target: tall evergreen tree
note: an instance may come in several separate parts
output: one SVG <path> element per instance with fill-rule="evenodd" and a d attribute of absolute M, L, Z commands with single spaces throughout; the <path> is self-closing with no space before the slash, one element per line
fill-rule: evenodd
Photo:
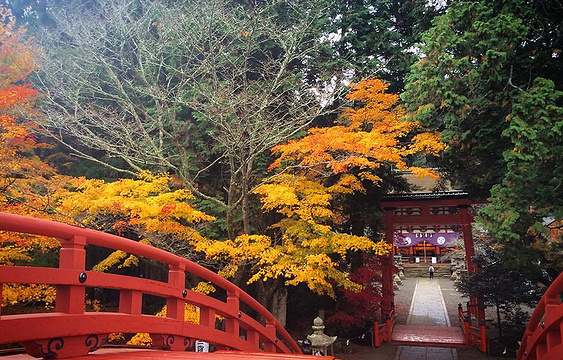
<path fill-rule="evenodd" d="M 440 8 L 435 7 L 423 1 L 397 0 L 371 0 L 353 1 L 347 0 L 330 3 L 329 20 L 326 24 L 326 32 L 335 53 L 332 58 L 333 63 L 347 70 L 353 70 L 358 77 L 365 77 L 376 76 L 390 83 L 390 92 L 397 92 L 402 91 L 404 86 L 404 79 L 411 65 L 417 60 L 418 56 L 414 47 L 420 40 L 422 33 L 430 27 L 431 19 L 440 12 Z"/>
<path fill-rule="evenodd" d="M 455 182 L 475 196 L 488 196 L 490 188 L 498 182 L 507 169 L 502 153 L 511 146 L 508 138 L 501 135 L 509 125 L 507 117 L 512 111 L 512 106 L 522 91 L 531 88 L 535 78 L 541 77 L 554 80 L 556 88 L 562 88 L 563 66 L 560 55 L 563 44 L 562 30 L 563 6 L 558 1 L 498 1 L 458 1 L 451 4 L 447 12 L 433 20 L 433 27 L 424 33 L 420 52 L 425 56 L 412 67 L 403 98 L 409 105 L 410 110 L 416 112 L 415 118 L 425 124 L 442 130 L 444 138 L 450 146 L 441 163 Z"/>
<path fill-rule="evenodd" d="M 560 268 L 561 249 L 549 237 L 545 223 L 548 218 L 559 220 L 563 217 L 561 200 L 563 196 L 562 176 L 563 152 L 561 136 L 563 125 L 562 111 L 563 65 L 560 52 L 563 47 L 563 5 L 557 1 L 518 1 L 457 1 L 452 3 L 445 14 L 434 19 L 432 28 L 423 35 L 424 42 L 420 49 L 424 57 L 412 67 L 403 97 L 417 120 L 442 131 L 443 138 L 450 146 L 439 163 L 459 187 L 468 190 L 472 196 L 485 198 L 490 196 L 491 206 L 481 212 L 481 219 L 492 236 L 507 247 L 506 256 L 507 266 L 535 268 L 538 275 L 538 266 Z"/>

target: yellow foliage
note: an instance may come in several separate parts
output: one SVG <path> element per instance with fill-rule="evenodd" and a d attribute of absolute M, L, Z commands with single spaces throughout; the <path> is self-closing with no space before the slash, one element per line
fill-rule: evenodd
<path fill-rule="evenodd" d="M 3 245 L 0 249 L 0 265 L 14 265 L 14 261 L 31 261 L 32 259 L 28 254 L 29 248 L 17 245 Z"/>
<path fill-rule="evenodd" d="M 199 322 L 199 318 L 200 312 L 199 307 L 186 303 L 185 306 L 184 317 L 184 321 L 196 324 L 200 323 Z M 133 336 L 131 340 L 127 342 L 128 345 L 145 346 L 152 346 L 152 341 L 148 333 L 138 333 Z M 208 283 L 204 282 L 200 282 L 191 290 L 204 294 L 209 294 L 215 292 L 216 290 L 214 286 Z M 166 304 L 155 316 L 163 317 L 166 316 Z"/>
<path fill-rule="evenodd" d="M 100 312 L 101 308 L 101 304 L 100 300 L 96 299 L 92 300 L 89 299 L 85 301 L 85 311 L 92 312 Z"/>
<path fill-rule="evenodd" d="M 329 225 L 323 225 L 320 221 L 330 221 L 322 211 L 319 217 L 309 208 L 310 203 L 329 205 L 323 201 L 318 201 L 319 192 L 303 192 L 309 195 L 315 194 L 311 200 L 301 192 L 299 188 L 293 188 L 298 199 L 297 205 L 289 206 L 287 202 L 276 205 L 274 201 L 267 205 L 288 216 L 273 226 L 282 230 L 283 235 L 281 243 L 276 243 L 265 235 L 241 235 L 234 240 L 220 241 L 210 241 L 196 245 L 196 250 L 203 251 L 209 259 L 222 261 L 226 264 L 219 274 L 226 277 L 233 277 L 240 266 L 252 264 L 253 274 L 248 283 L 279 278 L 286 278 L 286 285 L 294 285 L 305 282 L 311 290 L 319 294 L 334 296 L 333 283 L 352 290 L 359 290 L 358 285 L 348 279 L 346 274 L 337 269 L 338 263 L 332 260 L 330 256 L 344 260 L 349 251 L 364 251 L 382 255 L 387 254 L 392 247 L 383 241 L 376 243 L 366 237 L 334 233 Z M 277 195 L 267 199 L 281 199 Z M 302 206 L 309 210 L 298 209 Z M 266 189 L 275 189 L 274 186 Z"/>
<path fill-rule="evenodd" d="M 204 294 L 207 295 L 215 292 L 217 290 L 216 289 L 211 283 L 205 282 L 200 282 L 195 286 L 197 287 L 192 288 L 192 290 L 198 293 Z"/>
<path fill-rule="evenodd" d="M 419 176 L 435 176 L 431 169 L 410 168 L 405 159 L 409 154 L 422 153 L 437 155 L 446 148 L 437 133 L 425 133 L 418 122 L 409 121 L 403 108 L 397 105 L 399 99 L 398 95 L 386 93 L 388 85 L 379 79 L 366 79 L 353 85 L 347 99 L 362 105 L 358 107 L 346 109 L 333 126 L 310 129 L 305 137 L 275 146 L 271 151 L 279 155 L 269 169 L 287 167 L 268 182 L 255 189 L 254 193 L 260 196 L 263 210 L 277 212 L 284 217 L 271 227 L 279 232 L 282 238 L 275 240 L 261 237 L 253 243 L 239 237 L 233 241 L 215 242 L 209 241 L 197 249 L 207 252 L 207 257 L 225 262 L 222 274 L 232 277 L 241 265 L 253 264 L 253 274 L 248 283 L 278 278 L 286 278 L 286 285 L 305 283 L 316 293 L 334 295 L 333 283 L 352 290 L 359 290 L 359 285 L 349 280 L 347 274 L 338 268 L 349 252 L 363 251 L 385 256 L 391 249 L 391 245 L 365 237 L 334 232 L 332 224 L 340 222 L 342 217 L 336 205 L 342 196 L 365 191 L 362 181 L 378 184 L 382 179 L 373 173 L 383 164 L 390 164 L 399 169 L 410 169 Z"/>
<path fill-rule="evenodd" d="M 138 265 L 139 259 L 135 256 L 133 255 L 129 255 L 125 261 L 118 267 L 120 268 L 129 267 Z"/>
<path fill-rule="evenodd" d="M 69 192 L 61 201 L 59 209 L 75 216 L 83 214 L 83 221 L 87 223 L 94 221 L 97 214 L 102 213 L 126 216 L 130 219 L 128 225 L 144 225 L 148 231 L 156 231 L 174 234 L 185 233 L 186 229 L 177 222 L 181 219 L 189 223 L 196 223 L 215 220 L 213 217 L 197 210 L 189 204 L 189 200 L 193 199 L 193 195 L 187 189 L 171 189 L 170 184 L 172 180 L 169 175 L 155 175 L 145 172 L 140 175 L 141 179 L 121 179 L 117 181 L 107 183 L 102 180 L 92 179 L 88 180 L 84 178 L 73 179 L 73 184 L 77 190 Z"/>
<path fill-rule="evenodd" d="M 152 346 L 152 340 L 149 335 L 148 333 L 136 333 L 127 343 L 127 345 L 141 346 L 145 346 L 148 347 Z"/>
<path fill-rule="evenodd" d="M 400 97 L 385 92 L 389 84 L 377 79 L 365 79 L 356 84 L 351 84 L 352 90 L 347 97 L 350 101 L 362 102 L 363 106 L 344 110 L 337 124 L 333 126 L 320 128 L 312 128 L 304 138 L 273 147 L 272 151 L 280 155 L 270 168 L 280 167 L 283 163 L 296 163 L 302 167 L 322 168 L 334 174 L 341 174 L 355 168 L 368 170 L 377 168 L 383 163 L 392 164 L 401 169 L 409 169 L 404 159 L 408 155 L 421 152 L 436 155 L 445 149 L 438 133 L 419 132 L 405 145 L 406 136 L 421 128 L 420 124 L 408 119 L 403 108 L 396 105 Z"/>
<path fill-rule="evenodd" d="M 59 189 L 55 197 L 59 199 L 58 211 L 68 214 L 82 223 L 103 231 L 113 230 L 120 235 L 131 231 L 142 238 L 141 243 L 150 244 L 156 239 L 166 242 L 171 241 L 205 242 L 206 240 L 191 226 L 214 220 L 213 217 L 195 209 L 189 202 L 195 197 L 188 190 L 175 188 L 174 179 L 170 176 L 162 174 L 158 175 L 146 171 L 139 174 L 139 179 L 122 179 L 111 183 L 96 179 L 74 178 L 69 180 L 69 186 Z M 114 266 L 122 267 L 137 266 L 138 258 L 120 251 L 116 251 L 94 267 L 94 271 L 106 271 Z"/>
<path fill-rule="evenodd" d="M 54 303 L 56 296 L 56 290 L 53 286 L 41 284 L 3 284 L 2 295 L 2 306 L 13 305 L 20 303 L 28 304 L 31 303 L 41 303 L 46 305 L 50 305 Z"/>
<path fill-rule="evenodd" d="M 303 176 L 299 176 L 287 174 L 283 174 L 274 178 L 271 183 L 265 184 L 257 188 L 254 193 L 261 195 L 262 207 L 266 211 L 274 210 L 288 217 L 297 217 L 312 224 L 331 218 L 334 214 L 329 209 L 330 201 L 332 197 L 327 188 L 317 182 L 309 180 Z"/>
<path fill-rule="evenodd" d="M 111 344 L 118 344 L 122 343 L 125 339 L 124 335 L 121 333 L 110 333 L 107 338 L 107 342 Z"/>
<path fill-rule="evenodd" d="M 358 192 L 366 192 L 360 180 L 355 176 L 351 174 L 343 174 L 339 179 L 337 183 L 327 188 L 327 190 L 332 193 L 352 194 Z M 376 176 L 367 176 L 365 177 L 375 181 Z M 368 174 L 364 172 L 363 174 Z"/>
<path fill-rule="evenodd" d="M 113 266 L 117 264 L 127 256 L 126 252 L 120 250 L 116 250 L 106 258 L 100 262 L 91 269 L 94 271 L 100 272 L 104 272 L 106 271 Z"/>

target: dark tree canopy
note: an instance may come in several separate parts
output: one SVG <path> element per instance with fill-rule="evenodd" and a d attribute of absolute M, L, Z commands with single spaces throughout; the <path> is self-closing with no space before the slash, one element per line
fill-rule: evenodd
<path fill-rule="evenodd" d="M 373 0 L 351 1 L 342 1 L 330 2 L 329 15 L 325 30 L 334 50 L 331 60 L 333 65 L 340 66 L 345 69 L 353 69 L 358 77 L 376 76 L 389 82 L 391 92 L 403 91 L 404 79 L 410 67 L 418 58 L 414 46 L 420 41 L 422 33 L 429 28 L 431 19 L 440 11 L 423 1 L 385 0 Z"/>
<path fill-rule="evenodd" d="M 551 238 L 546 224 L 563 217 L 563 166 L 563 65 L 560 52 L 563 47 L 563 5 L 557 1 L 453 1 L 446 13 L 434 19 L 432 28 L 425 32 L 420 50 L 423 57 L 411 69 L 403 98 L 416 119 L 433 128 L 440 129 L 449 148 L 438 163 L 458 188 L 466 189 L 471 196 L 489 200 L 491 205 L 481 210 L 479 220 L 497 244 L 505 249 L 498 255 L 507 271 L 526 270 L 529 279 L 542 281 L 541 268 L 558 272 L 562 269 L 560 240 Z"/>
<path fill-rule="evenodd" d="M 446 13 L 433 19 L 433 27 L 423 35 L 423 45 L 419 48 L 424 57 L 412 67 L 403 98 L 411 110 L 417 112 L 415 117 L 427 125 L 440 129 L 450 147 L 443 157 L 440 164 L 459 187 L 466 189 L 474 196 L 487 197 L 492 186 L 499 182 L 506 170 L 506 163 L 502 153 L 511 146 L 509 139 L 501 134 L 510 124 L 506 120 L 522 91 L 532 87 L 535 79 L 539 77 L 553 80 L 557 89 L 562 87 L 563 70 L 560 52 L 563 47 L 562 27 L 563 7 L 559 1 L 474 1 L 470 2 L 453 2 Z"/>

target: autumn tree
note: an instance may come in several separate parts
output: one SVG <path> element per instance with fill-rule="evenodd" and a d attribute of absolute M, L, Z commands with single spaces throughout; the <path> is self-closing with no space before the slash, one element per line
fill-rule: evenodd
<path fill-rule="evenodd" d="M 446 147 L 440 140 L 440 133 L 421 131 L 415 134 L 415 130 L 423 130 L 420 122 L 407 120 L 405 110 L 397 104 L 399 100 L 398 95 L 386 93 L 388 84 L 378 79 L 366 79 L 351 85 L 352 90 L 347 96 L 347 100 L 363 105 L 345 109 L 340 119 L 332 126 L 310 129 L 304 138 L 274 147 L 272 151 L 280 154 L 270 168 L 295 165 L 308 169 L 315 169 L 319 175 L 342 174 L 339 180 L 344 182 L 350 170 L 356 168 L 364 171 L 345 183 L 352 184 L 352 180 L 358 181 L 362 179 L 378 182 L 380 179 L 370 174 L 369 170 L 376 169 L 385 165 L 392 165 L 400 170 L 408 169 L 418 176 L 436 176 L 430 169 L 408 166 L 406 156 L 420 152 L 438 156 Z"/>
<path fill-rule="evenodd" d="M 71 178 L 67 187 L 56 193 L 58 211 L 69 216 L 77 223 L 100 231 L 111 232 L 146 243 L 193 260 L 196 258 L 192 245 L 203 240 L 198 230 L 206 223 L 214 220 L 213 217 L 195 209 L 190 203 L 193 198 L 191 192 L 185 189 L 178 180 L 166 175 L 156 175 L 149 172 L 143 172 L 135 179 L 122 179 L 107 182 L 99 179 Z M 105 271 L 116 265 L 122 265 L 129 257 L 122 251 L 117 251 L 97 266 L 99 271 Z M 138 262 L 132 257 L 129 261 Z"/>
<path fill-rule="evenodd" d="M 356 337 L 358 332 L 365 333 L 366 329 L 372 328 L 374 323 L 378 320 L 380 305 L 383 298 L 380 285 L 382 280 L 381 269 L 383 266 L 381 256 L 369 255 L 364 255 L 362 260 L 362 266 L 355 269 L 349 276 L 351 280 L 361 285 L 362 287 L 361 291 L 354 291 L 346 289 L 340 289 L 341 293 L 334 312 L 326 318 L 326 324 L 341 337 Z"/>
<path fill-rule="evenodd" d="M 251 233 L 250 212 L 250 192 L 260 181 L 268 149 L 294 136 L 325 110 L 321 91 L 313 91 L 317 84 L 303 80 L 307 64 L 313 61 L 319 46 L 310 31 L 323 10 L 317 2 L 285 1 L 246 3 L 225 0 L 176 2 L 138 0 L 100 2 L 94 9 L 87 6 L 70 6 L 52 14 L 55 25 L 44 30 L 43 47 L 48 50 L 39 76 L 44 90 L 50 94 L 44 107 L 49 119 L 50 134 L 71 148 L 72 153 L 99 163 L 101 159 L 88 151 L 101 151 L 110 157 L 122 159 L 122 165 L 103 163 L 132 175 L 144 169 L 171 172 L 178 175 L 185 185 L 204 205 L 226 221 L 229 239 L 241 232 Z"/>
<path fill-rule="evenodd" d="M 36 156 L 34 150 L 45 145 L 38 142 L 32 130 L 37 127 L 29 122 L 29 118 L 35 115 L 33 107 L 37 92 L 30 84 L 25 82 L 26 78 L 36 67 L 36 57 L 38 50 L 24 28 L 17 26 L 14 17 L 6 8 L 0 6 L 0 159 L 0 211 L 7 211 L 20 214 L 37 214 L 53 206 L 43 197 L 52 191 L 46 179 L 54 174 L 53 170 Z M 50 249 L 59 247 L 59 241 L 52 239 L 22 237 L 7 233 L 0 233 L 0 265 L 26 264 L 32 261 L 34 254 L 39 254 L 47 262 Z M 33 302 L 38 301 L 49 303 L 54 300 L 54 288 L 43 285 L 24 285 L 4 284 L 1 301 L 3 305 L 21 302 Z"/>
<path fill-rule="evenodd" d="M 0 170 L 2 205 L 6 206 L 11 205 L 16 207 L 18 197 L 23 195 L 25 185 L 20 187 L 21 179 L 36 178 L 48 173 L 50 169 L 40 162 L 33 152 L 39 145 L 31 131 L 34 126 L 25 118 L 32 113 L 33 101 L 37 94 L 37 90 L 33 89 L 30 84 L 24 82 L 27 77 L 36 67 L 35 61 L 37 50 L 23 28 L 17 26 L 13 17 L 7 9 L 0 7 L 0 66 L 1 70 L 0 77 L 0 134 L 1 138 L 0 149 Z"/>
<path fill-rule="evenodd" d="M 417 153 L 437 154 L 444 149 L 438 134 L 421 131 L 420 124 L 406 120 L 404 110 L 397 104 L 399 96 L 386 93 L 387 84 L 381 80 L 369 79 L 353 85 L 347 99 L 362 105 L 345 110 L 336 124 L 321 128 L 311 128 L 303 138 L 278 145 L 271 150 L 279 156 L 271 167 L 277 174 L 254 191 L 261 197 L 263 211 L 277 213 L 280 220 L 271 226 L 273 233 L 270 237 L 260 236 L 242 236 L 233 241 L 205 244 L 200 249 L 210 257 L 222 260 L 229 264 L 224 268 L 233 274 L 242 265 L 251 264 L 253 275 L 249 281 L 263 287 L 261 300 L 276 298 L 285 292 L 282 285 L 307 284 L 313 292 L 334 296 L 334 286 L 354 291 L 360 291 L 362 287 L 347 276 L 347 257 L 354 252 L 366 252 L 379 255 L 387 254 L 390 248 L 384 241 L 339 231 L 337 227 L 345 215 L 340 210 L 339 202 L 342 196 L 364 191 L 364 183 L 379 183 L 381 179 L 374 172 L 380 167 L 391 166 L 401 169 L 408 169 L 421 176 L 435 176 L 431 170 L 408 166 L 405 157 Z"/>

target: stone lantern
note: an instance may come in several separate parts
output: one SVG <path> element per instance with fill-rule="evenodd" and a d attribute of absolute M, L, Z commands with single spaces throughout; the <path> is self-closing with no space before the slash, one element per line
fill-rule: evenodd
<path fill-rule="evenodd" d="M 323 321 L 320 317 L 316 317 L 313 322 L 313 334 L 306 336 L 311 342 L 311 346 L 313 351 L 313 355 L 320 351 L 324 355 L 328 355 L 327 351 L 329 347 L 333 356 L 333 349 L 332 345 L 337 340 L 337 336 L 332 337 L 325 334 L 324 329 L 325 327 Z"/>

